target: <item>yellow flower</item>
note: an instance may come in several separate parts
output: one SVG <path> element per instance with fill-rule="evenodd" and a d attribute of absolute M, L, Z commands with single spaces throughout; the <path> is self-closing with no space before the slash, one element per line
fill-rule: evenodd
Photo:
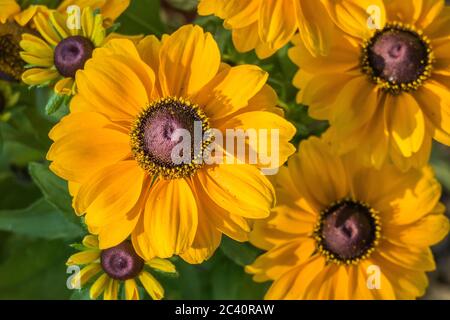
<path fill-rule="evenodd" d="M 232 31 L 233 43 L 238 51 L 245 52 L 255 49 L 259 58 L 267 58 L 287 44 L 298 30 L 305 45 L 313 54 L 324 54 L 328 52 L 328 30 L 317 28 L 318 25 L 331 27 L 332 25 L 327 16 L 326 10 L 321 0 L 316 1 L 306 0 L 249 0 L 245 1 L 239 0 L 200 0 L 198 11 L 200 15 L 209 15 L 213 14 L 224 20 L 224 27 Z"/>
<path fill-rule="evenodd" d="M 335 23 L 334 40 L 329 55 L 325 57 L 314 57 L 307 52 L 299 38 L 294 40 L 296 46 L 290 50 L 290 57 L 301 69 L 294 79 L 294 85 L 302 89 L 298 95 L 298 102 L 308 105 L 310 114 L 313 118 L 330 121 L 331 126 L 329 135 L 337 152 L 344 153 L 357 148 L 365 155 L 366 162 L 379 168 L 388 159 L 405 172 L 411 167 L 421 168 L 429 158 L 433 138 L 446 145 L 450 145 L 450 84 L 448 60 L 449 55 L 450 31 L 446 32 L 450 11 L 441 0 L 369 1 L 342 0 L 328 2 L 328 8 L 332 19 Z M 370 8 L 373 14 L 370 18 L 365 11 Z"/>
<path fill-rule="evenodd" d="M 5 122 L 9 120 L 11 116 L 11 114 L 10 110 L 18 101 L 20 96 L 20 92 L 14 92 L 9 82 L 4 81 L 0 80 L 0 121 L 4 121 Z"/>
<path fill-rule="evenodd" d="M 250 164 L 209 163 L 198 161 L 198 156 L 212 146 L 208 128 L 215 128 L 225 135 L 227 129 L 268 129 L 267 134 L 260 137 L 259 142 L 271 146 L 271 132 L 279 132 L 279 153 L 280 162 L 272 167 L 280 166 L 295 149 L 289 142 L 295 133 L 295 128 L 281 116 L 275 92 L 266 83 L 268 75 L 258 67 L 250 65 L 231 67 L 220 62 L 220 52 L 212 36 L 197 26 L 187 25 L 160 41 L 153 36 L 146 37 L 136 47 L 128 40 L 111 40 L 105 48 L 97 49 L 83 71 L 77 73 L 78 94 L 72 99 L 71 112 L 49 134 L 54 143 L 48 154 L 52 171 L 69 182 L 69 187 L 74 198 L 74 209 L 79 214 L 86 214 L 86 221 L 92 233 L 99 234 L 100 248 L 112 247 L 132 234 L 133 245 L 142 257 L 150 258 L 154 256 L 166 258 L 178 253 L 189 263 L 200 263 L 212 255 L 220 243 L 222 233 L 239 241 L 246 241 L 250 229 L 246 218 L 255 219 L 267 217 L 274 202 L 274 190 L 268 179 L 261 174 L 260 167 L 265 167 L 264 163 Z M 207 138 L 193 141 L 187 162 L 176 163 L 172 155 L 179 140 L 172 140 L 172 133 L 179 129 L 192 135 L 203 134 Z M 247 146 L 261 153 L 264 148 L 258 148 L 252 140 L 247 140 Z"/>
<path fill-rule="evenodd" d="M 275 185 L 278 203 L 267 220 L 256 222 L 249 239 L 253 244 L 267 251 L 245 270 L 254 274 L 254 281 L 274 281 L 265 299 L 411 299 L 423 295 L 428 284 L 425 272 L 435 270 L 435 263 L 429 246 L 436 244 L 448 234 L 450 221 L 444 216 L 445 208 L 439 201 L 441 194 L 441 187 L 434 177 L 431 168 L 416 169 L 403 173 L 389 163 L 378 170 L 361 165 L 352 155 L 338 156 L 332 154 L 327 143 L 317 138 L 311 138 L 301 143 L 299 153 L 288 160 L 288 167 L 282 168 L 276 178 Z"/>
<path fill-rule="evenodd" d="M 126 300 L 140 300 L 138 285 L 138 280 L 153 300 L 161 300 L 164 296 L 164 290 L 162 286 L 148 270 L 151 269 L 161 271 L 165 273 L 176 273 L 175 267 L 170 261 L 157 258 L 145 261 L 137 255 L 130 241 L 125 241 L 111 248 L 103 250 L 99 249 L 99 245 L 97 237 L 92 235 L 87 235 L 83 240 L 82 245 L 76 245 L 81 250 L 69 258 L 66 264 L 69 266 L 77 266 L 82 267 L 79 272 L 71 278 L 71 287 L 80 289 L 88 283 L 93 282 L 90 286 L 90 298 L 94 300 L 103 294 L 103 300 L 118 300 L 120 288 L 123 285 Z"/>
<path fill-rule="evenodd" d="M 22 74 L 22 81 L 29 85 L 41 86 L 54 84 L 55 88 L 55 92 L 61 95 L 72 95 L 76 92 L 75 79 L 75 75 L 78 70 L 82 70 L 87 60 L 90 59 L 95 48 L 102 46 L 105 42 L 106 33 L 103 23 L 103 17 L 99 14 L 95 14 L 91 8 L 86 8 L 82 10 L 80 30 L 77 28 L 69 29 L 67 25 L 67 14 L 62 14 L 56 11 L 49 14 L 49 20 L 45 14 L 39 14 L 33 19 L 41 37 L 26 33 L 22 37 L 20 45 L 24 51 L 20 52 L 20 56 L 31 67 Z"/>
<path fill-rule="evenodd" d="M 35 26 L 32 19 L 39 14 L 44 15 L 47 20 L 50 14 L 53 10 L 41 5 L 31 5 L 22 11 L 16 0 L 0 0 L 0 79 L 21 81 L 21 76 L 24 71 L 25 62 L 20 58 L 20 48 L 19 44 L 22 34 L 27 33 L 34 33 Z M 63 14 L 66 13 L 67 7 L 71 5 L 76 5 L 81 8 L 90 7 L 94 9 L 100 9 L 105 20 L 105 26 L 110 26 L 114 20 L 129 6 L 129 0 L 64 0 L 56 10 Z"/>

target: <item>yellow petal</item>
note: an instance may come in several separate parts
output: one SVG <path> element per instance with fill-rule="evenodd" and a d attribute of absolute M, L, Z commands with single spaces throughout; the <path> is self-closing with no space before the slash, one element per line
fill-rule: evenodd
<path fill-rule="evenodd" d="M 250 99 L 254 97 L 264 86 L 268 78 L 268 74 L 257 66 L 249 65 L 243 65 L 235 67 L 226 68 L 217 75 L 194 99 L 196 103 L 204 107 L 206 114 L 213 119 L 219 119 L 238 111 L 248 105 Z"/>
<path fill-rule="evenodd" d="M 255 274 L 260 273 L 264 273 L 269 279 L 276 279 L 286 272 L 308 260 L 315 250 L 316 246 L 315 240 L 311 239 L 308 239 L 304 241 L 297 239 L 295 240 L 283 243 L 269 250 L 269 251 L 258 257 L 252 265 L 246 267 L 246 272 Z"/>
<path fill-rule="evenodd" d="M 139 275 L 139 279 L 146 290 L 153 300 L 161 300 L 164 296 L 164 290 L 160 283 L 149 273 L 145 271 L 144 271 Z"/>
<path fill-rule="evenodd" d="M 425 122 L 424 115 L 415 99 L 410 94 L 404 93 L 398 96 L 392 97 L 388 95 L 387 98 L 386 105 L 388 117 L 388 124 L 393 140 L 397 145 L 401 152 L 406 157 L 411 157 L 415 153 L 419 151 L 423 144 L 425 136 Z"/>
<path fill-rule="evenodd" d="M 450 134 L 450 95 L 447 88 L 447 84 L 441 84 L 435 81 L 431 80 L 426 82 L 424 86 L 414 94 L 414 97 L 418 102 L 424 114 L 432 126 L 442 131 L 442 134 L 449 136 Z"/>
<path fill-rule="evenodd" d="M 38 13 L 33 20 L 39 33 L 50 46 L 56 47 L 58 44 L 62 39 L 56 31 L 51 25 L 48 20 L 49 19 L 47 15 L 40 13 Z"/>
<path fill-rule="evenodd" d="M 70 257 L 66 263 L 68 265 L 85 265 L 93 262 L 99 258 L 100 256 L 100 252 L 97 248 L 93 250 L 88 250 L 80 252 L 77 253 L 71 256 Z"/>
<path fill-rule="evenodd" d="M 243 217 L 257 219 L 264 218 L 268 216 L 274 204 L 275 197 L 273 187 L 269 181 L 256 167 L 248 165 L 232 165 L 222 164 L 198 172 L 196 178 L 203 188 L 206 194 L 219 206 L 231 213 L 239 215 Z"/>
<path fill-rule="evenodd" d="M 63 118 L 61 120 L 55 127 L 53 127 L 49 134 L 49 138 L 54 141 L 61 139 L 65 136 L 76 131 L 81 130 L 79 131 L 90 129 L 99 128 L 103 128 L 109 126 L 113 126 L 112 122 L 111 122 L 100 114 L 93 112 L 79 112 L 77 113 L 71 113 Z"/>
<path fill-rule="evenodd" d="M 162 94 L 166 96 L 177 96 L 186 97 L 195 93 L 208 83 L 216 74 L 219 68 L 220 62 L 220 54 L 219 49 L 214 39 L 210 33 L 204 33 L 201 27 L 189 25 L 181 27 L 164 41 L 160 51 L 160 58 L 159 79 L 161 83 L 162 90 Z"/>
<path fill-rule="evenodd" d="M 296 5 L 294 5 L 294 1 L 290 0 L 285 0 L 281 1 L 277 0 L 263 0 L 261 6 L 259 20 L 259 33 L 263 42 L 268 44 L 269 48 L 277 50 L 289 42 L 297 29 Z"/>
<path fill-rule="evenodd" d="M 117 300 L 118 298 L 118 289 L 119 283 L 118 281 L 111 278 L 110 278 L 106 285 L 106 287 L 104 293 L 104 300 Z"/>
<path fill-rule="evenodd" d="M 198 195 L 199 206 L 200 210 L 204 212 L 216 227 L 223 233 L 234 240 L 242 242 L 248 241 L 248 235 L 250 228 L 248 221 L 244 218 L 236 214 L 231 213 L 225 208 L 218 206 L 208 195 L 198 180 L 194 180 L 194 184 Z"/>
<path fill-rule="evenodd" d="M 386 237 L 397 243 L 413 247 L 423 247 L 435 245 L 445 238 L 449 232 L 449 219 L 443 214 L 446 207 L 439 203 L 440 212 L 438 212 L 424 216 L 423 218 L 412 224 L 401 227 L 393 225 L 389 225 L 383 226 L 383 231 L 386 235 Z"/>
<path fill-rule="evenodd" d="M 90 299 L 95 300 L 102 294 L 105 289 L 106 286 L 110 279 L 106 273 L 103 273 L 92 285 L 89 292 L 90 296 Z"/>
<path fill-rule="evenodd" d="M 148 82 L 144 83 L 137 73 L 129 67 L 134 67 L 133 63 L 127 63 L 124 58 L 117 56 L 113 56 L 107 57 L 103 55 L 97 55 L 86 63 L 84 70 L 77 72 L 76 79 L 79 94 L 88 101 L 94 105 L 98 111 L 114 120 L 134 119 L 137 114 L 148 104 L 149 98 L 149 93 L 153 90 L 152 79 L 153 78 L 152 71 L 141 62 L 143 71 L 148 71 Z"/>
<path fill-rule="evenodd" d="M 374 31 L 376 27 L 382 29 L 386 22 L 386 10 L 383 0 L 339 0 L 337 1 L 327 0 L 324 2 L 330 15 L 335 24 L 348 34 L 361 39 L 368 39 Z M 377 8 L 372 13 L 374 19 L 369 20 L 371 14 L 367 12 L 369 8 Z M 370 21 L 373 28 L 369 28 L 368 25 L 369 21 Z"/>
<path fill-rule="evenodd" d="M 191 246 L 187 251 L 183 252 L 180 256 L 187 262 L 191 264 L 199 264 L 209 259 L 214 253 L 220 244 L 222 234 L 216 227 L 210 219 L 208 214 L 199 206 L 198 217 L 198 225 L 196 234 L 193 242 Z"/>
<path fill-rule="evenodd" d="M 249 155 L 245 154 L 242 160 L 250 164 L 256 164 L 265 169 L 276 169 L 283 165 L 290 156 L 296 151 L 295 147 L 289 143 L 296 133 L 296 128 L 282 117 L 269 112 L 261 112 L 256 111 L 252 112 L 247 112 L 234 116 L 224 123 L 220 125 L 219 129 L 225 133 L 227 129 L 242 130 L 255 133 L 254 137 L 247 136 L 245 140 L 248 152 L 254 152 L 257 159 L 249 159 Z M 235 139 L 236 144 L 238 139 Z"/>
<path fill-rule="evenodd" d="M 145 172 L 139 167 L 135 161 L 122 161 L 107 167 L 98 172 L 82 184 L 75 200 L 75 210 L 78 212 L 88 212 L 87 222 L 96 226 L 104 226 L 110 223 L 114 222 L 115 218 L 125 218 L 135 206 L 140 198 L 143 185 Z M 135 218 L 130 216 L 130 220 Z"/>
<path fill-rule="evenodd" d="M 49 67 L 53 66 L 53 57 L 42 57 L 38 56 L 25 52 L 20 52 L 20 56 L 27 64 L 38 67 Z"/>
<path fill-rule="evenodd" d="M 154 258 L 146 262 L 147 265 L 154 269 L 156 269 L 166 273 L 176 273 L 176 268 L 174 264 L 168 260 L 159 258 Z"/>
<path fill-rule="evenodd" d="M 93 249 L 95 248 L 96 250 L 99 246 L 98 239 L 96 236 L 92 235 L 88 235 L 83 238 L 82 243 L 85 247 Z"/>
<path fill-rule="evenodd" d="M 128 212 L 118 212 L 110 211 L 109 215 L 106 210 L 102 212 L 99 210 L 89 208 L 86 217 L 86 223 L 90 226 L 98 226 L 99 228 L 98 232 L 99 238 L 99 246 L 101 249 L 108 248 L 115 246 L 126 240 L 133 231 L 137 224 L 140 216 L 143 211 L 143 205 L 145 198 L 145 192 L 132 209 Z"/>
<path fill-rule="evenodd" d="M 141 40 L 138 45 L 137 49 L 143 61 L 157 74 L 159 69 L 160 60 L 159 59 L 159 55 L 161 47 L 161 43 L 157 37 L 150 35 Z"/>
<path fill-rule="evenodd" d="M 303 264 L 285 273 L 276 280 L 274 282 L 265 296 L 265 299 L 269 300 L 290 299 L 304 299 L 309 285 L 324 268 L 325 266 L 325 259 L 320 256 L 315 256 Z"/>
<path fill-rule="evenodd" d="M 185 179 L 179 179 L 177 180 L 160 180 L 151 188 L 145 208 L 144 228 L 148 234 L 155 253 L 158 257 L 167 258 L 175 254 L 180 254 L 189 248 L 192 244 L 197 230 L 198 222 L 198 213 L 196 201 L 190 186 Z"/>
<path fill-rule="evenodd" d="M 32 69 L 27 70 L 22 74 L 22 78 L 23 82 L 29 85 L 46 85 L 50 83 L 59 77 L 59 75 L 58 71 L 50 69 L 46 69 L 34 68 Z"/>
<path fill-rule="evenodd" d="M 21 8 L 20 7 L 15 0 L 1 0 L 0 3 L 0 9 L 1 7 L 0 14 L 0 23 L 6 23 L 7 20 L 12 16 L 20 12 Z"/>
<path fill-rule="evenodd" d="M 144 218 L 145 214 L 141 214 L 135 228 L 132 233 L 131 238 L 134 248 L 137 254 L 142 257 L 146 262 L 154 258 L 155 256 L 154 252 L 152 248 L 150 239 L 149 234 L 145 232 L 144 227 Z"/>
<path fill-rule="evenodd" d="M 260 42 L 258 31 L 258 24 L 259 23 L 255 22 L 245 27 L 232 30 L 232 37 L 233 43 L 236 48 L 239 52 L 247 52 L 251 50 L 256 48 L 256 47 Z"/>
<path fill-rule="evenodd" d="M 313 2 L 306 0 L 302 0 L 298 1 L 294 1 L 297 15 L 297 20 L 300 36 L 307 49 L 314 55 L 328 55 L 332 41 L 332 35 L 333 25 L 329 17 L 325 7 L 321 1 Z"/>
<path fill-rule="evenodd" d="M 71 95 L 75 94 L 75 89 L 74 84 L 75 82 L 73 78 L 63 78 L 56 83 L 54 89 L 56 94 L 63 95 L 71 96 Z"/>
<path fill-rule="evenodd" d="M 324 209 L 331 203 L 349 195 L 350 188 L 344 166 L 341 159 L 332 153 L 326 143 L 316 138 L 311 138 L 302 142 L 300 146 L 299 159 L 299 169 L 301 173 L 303 184 L 307 185 L 307 194 L 321 204 Z"/>
<path fill-rule="evenodd" d="M 54 53 L 52 48 L 44 41 L 40 38 L 30 34 L 26 33 L 22 35 L 22 40 L 20 43 L 20 47 L 28 53 L 36 56 L 48 58 L 53 58 Z"/>
<path fill-rule="evenodd" d="M 101 271 L 102 271 L 102 266 L 98 263 L 92 263 L 83 268 L 77 275 L 72 278 L 72 285 L 74 288 L 77 286 L 78 282 L 82 288 L 93 276 L 94 276 Z"/>
<path fill-rule="evenodd" d="M 136 283 L 134 279 L 128 279 L 130 280 L 126 280 L 124 285 L 125 289 L 125 294 L 126 300 L 139 300 L 139 294 L 138 289 Z"/>
<path fill-rule="evenodd" d="M 121 160 L 126 158 L 130 153 L 129 136 L 116 130 L 106 129 L 94 129 L 88 130 L 80 131 L 65 135 L 62 139 L 56 141 L 51 147 L 47 155 L 47 159 L 52 161 L 51 168 L 57 175 L 71 181 L 82 183 L 84 179 L 106 166 L 116 163 Z"/>

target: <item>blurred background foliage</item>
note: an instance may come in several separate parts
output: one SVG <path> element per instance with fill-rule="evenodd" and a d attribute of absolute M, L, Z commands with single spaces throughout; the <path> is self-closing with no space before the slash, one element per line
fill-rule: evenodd
<path fill-rule="evenodd" d="M 66 183 L 49 171 L 45 156 L 50 144 L 48 133 L 51 128 L 69 109 L 65 106 L 50 116 L 46 114 L 45 107 L 52 92 L 47 89 L 39 88 L 30 90 L 15 83 L 12 88 L 20 94 L 19 102 L 12 112 L 8 122 L 0 122 L 0 299 L 88 299 L 87 289 L 71 291 L 66 288 L 66 280 L 71 275 L 66 272 L 65 260 L 75 251 L 69 245 L 80 240 L 86 232 L 81 220 L 76 217 L 72 209 Z M 197 17 L 196 12 L 197 0 L 132 0 L 129 8 L 119 19 L 120 26 L 117 31 L 126 34 L 154 34 L 158 36 L 171 32 L 186 23 L 197 23 L 214 35 L 222 53 L 223 60 L 231 65 L 244 64 L 257 64 L 270 73 L 269 82 L 279 95 L 279 105 L 285 109 L 287 118 L 297 127 L 298 132 L 294 140 L 295 144 L 307 137 L 321 134 L 327 127 L 326 123 L 313 120 L 308 116 L 306 107 L 295 103 L 296 90 L 290 83 L 297 69 L 287 57 L 288 46 L 269 59 L 260 61 L 253 52 L 246 54 L 237 53 L 232 44 L 230 32 L 223 29 L 221 21 L 214 17 Z M 260 251 L 249 244 L 239 244 L 225 237 L 220 248 L 212 259 L 199 266 L 189 265 L 176 258 L 172 259 L 177 265 L 179 275 L 175 277 L 162 275 L 157 276 L 166 288 L 166 299 L 261 299 L 270 284 L 256 284 L 243 270 L 243 266 L 252 262 Z M 431 285 L 426 298 L 450 300 L 450 245 L 448 240 L 435 248 L 438 270 L 431 275 Z M 443 201 L 450 208 L 450 149 L 436 144 L 432 158 L 432 164 L 443 187 Z M 24 8 L 30 4 L 44 4 L 54 8 L 59 0 L 24 0 L 20 2 Z"/>

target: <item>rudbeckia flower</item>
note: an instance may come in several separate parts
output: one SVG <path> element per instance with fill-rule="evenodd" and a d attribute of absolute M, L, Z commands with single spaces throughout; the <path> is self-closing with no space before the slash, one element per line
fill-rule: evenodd
<path fill-rule="evenodd" d="M 320 29 L 316 26 L 332 26 L 321 0 L 316 1 L 304 0 L 250 0 L 246 1 L 238 0 L 200 0 L 197 12 L 201 15 L 209 15 L 213 14 L 224 20 L 224 27 L 232 31 L 233 43 L 238 51 L 245 52 L 255 49 L 258 57 L 263 59 L 271 56 L 279 49 L 286 45 L 298 30 L 306 47 L 314 54 L 324 54 L 328 52 L 328 30 Z"/>
<path fill-rule="evenodd" d="M 9 82 L 4 81 L 0 80 L 0 121 L 4 121 L 5 122 L 9 120 L 11 116 L 11 109 L 18 101 L 20 96 L 20 92 L 14 92 Z"/>
<path fill-rule="evenodd" d="M 446 208 L 440 202 L 441 186 L 435 179 L 431 168 L 415 169 L 403 173 L 391 164 L 386 164 L 379 170 L 368 168 L 355 160 L 351 155 L 337 156 L 331 152 L 328 144 L 316 137 L 301 143 L 299 153 L 289 159 L 288 166 L 281 169 L 275 180 L 278 203 L 268 219 L 256 222 L 249 241 L 268 252 L 258 257 L 254 263 L 246 268 L 247 272 L 254 274 L 254 281 L 274 281 L 265 298 L 276 299 L 412 299 L 423 295 L 428 284 L 426 273 L 435 269 L 435 262 L 430 247 L 445 238 L 449 230 L 449 222 L 444 213 Z"/>
<path fill-rule="evenodd" d="M 39 86 L 50 85 L 54 84 L 56 93 L 60 95 L 73 95 L 76 90 L 75 81 L 75 75 L 78 70 L 82 70 L 87 60 L 91 59 L 94 49 L 101 46 L 105 43 L 106 33 L 103 23 L 103 18 L 101 14 L 95 14 L 91 8 L 85 8 L 82 12 L 80 29 L 75 28 L 69 29 L 67 25 L 67 14 L 62 14 L 57 11 L 50 13 L 49 22 L 47 16 L 39 13 L 35 18 L 36 27 L 39 32 L 40 37 L 27 33 L 23 35 L 20 45 L 23 50 L 20 54 L 21 58 L 26 62 L 30 68 L 22 74 L 22 78 L 23 82 L 29 85 Z"/>
<path fill-rule="evenodd" d="M 387 160 L 393 161 L 401 170 L 424 166 L 429 158 L 433 138 L 443 144 L 450 145 L 450 84 L 448 58 L 449 54 L 450 32 L 447 26 L 450 15 L 450 9 L 444 6 L 444 0 L 370 1 L 339 0 L 326 2 L 329 13 L 335 24 L 334 39 L 329 55 L 325 57 L 313 57 L 298 38 L 294 40 L 296 46 L 290 52 L 290 57 L 301 69 L 294 79 L 294 85 L 302 89 L 298 95 L 298 102 L 308 105 L 310 114 L 313 118 L 330 121 L 331 127 L 329 134 L 337 152 L 345 153 L 358 148 L 366 157 L 366 162 L 379 168 Z"/>
<path fill-rule="evenodd" d="M 30 5 L 22 10 L 16 0 L 0 0 L 0 79 L 20 81 L 22 73 L 24 72 L 25 63 L 20 56 L 20 48 L 19 44 L 22 34 L 26 33 L 30 33 L 34 34 L 35 26 L 32 19 L 38 14 L 42 14 L 48 19 L 50 12 L 55 11 L 42 5 Z M 82 8 L 88 7 L 101 10 L 106 26 L 110 26 L 114 20 L 129 6 L 129 0 L 64 0 L 56 10 L 62 14 L 66 13 L 67 8 L 72 5 L 76 5 Z"/>
<path fill-rule="evenodd" d="M 223 234 L 239 241 L 246 241 L 250 228 L 247 220 L 267 217 L 274 202 L 274 191 L 270 182 L 259 170 L 267 165 L 261 162 L 234 161 L 222 163 L 211 163 L 197 160 L 213 145 L 211 139 L 192 139 L 187 163 L 174 161 L 173 154 L 177 154 L 178 139 L 172 140 L 174 131 L 187 132 L 191 138 L 197 134 L 208 136 L 212 128 L 226 136 L 227 129 L 259 129 L 261 148 L 246 139 L 247 146 L 256 150 L 259 160 L 266 146 L 270 151 L 272 143 L 278 146 L 279 163 L 273 163 L 274 168 L 279 166 L 296 150 L 289 142 L 295 133 L 295 128 L 281 116 L 275 92 L 266 84 L 268 74 L 256 66 L 246 65 L 231 67 L 221 63 L 219 48 L 210 33 L 205 33 L 199 26 L 187 25 L 159 40 L 153 36 L 146 37 L 135 47 L 131 41 L 122 39 L 110 40 L 105 47 L 96 50 L 93 57 L 76 76 L 78 91 L 71 104 L 71 113 L 49 133 L 53 143 L 47 157 L 51 162 L 51 170 L 68 181 L 74 200 L 75 211 L 80 215 L 86 213 L 86 222 L 92 232 L 99 235 L 100 247 L 107 248 L 118 244 L 131 234 L 133 243 L 138 253 L 146 259 L 156 256 L 164 259 L 178 253 L 188 262 L 199 263 L 211 256 L 220 243 Z M 279 139 L 273 141 L 271 132 L 279 132 Z"/>
<path fill-rule="evenodd" d="M 92 235 L 88 235 L 83 239 L 82 244 L 74 245 L 80 251 L 69 258 L 66 264 L 69 266 L 77 266 L 81 267 L 80 271 L 71 278 L 71 285 L 73 289 L 85 287 L 89 284 L 90 288 L 89 292 L 90 298 L 94 300 L 98 298 L 103 294 L 103 300 L 115 300 L 120 299 L 119 293 L 122 285 L 126 300 L 138 300 L 142 298 L 139 293 L 138 286 L 138 282 L 142 285 L 153 300 L 161 300 L 164 296 L 164 289 L 150 271 L 155 270 L 166 273 L 176 273 L 175 267 L 170 261 L 162 259 L 156 258 L 146 261 L 136 254 L 130 241 L 125 241 L 111 248 L 103 250 L 99 249 L 99 245 L 97 237 Z"/>

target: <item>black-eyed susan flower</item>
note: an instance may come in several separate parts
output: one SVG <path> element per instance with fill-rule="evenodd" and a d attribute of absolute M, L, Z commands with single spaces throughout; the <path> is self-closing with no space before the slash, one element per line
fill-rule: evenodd
<path fill-rule="evenodd" d="M 258 67 L 250 65 L 231 67 L 221 63 L 219 48 L 211 35 L 197 26 L 187 25 L 170 35 L 164 36 L 162 42 L 152 36 L 144 38 L 136 48 L 130 40 L 111 40 L 105 47 L 96 50 L 93 57 L 76 76 L 78 91 L 71 104 L 71 114 L 66 117 L 51 131 L 50 136 L 54 143 L 50 149 L 47 158 L 52 161 L 51 170 L 68 181 L 76 212 L 80 215 L 86 213 L 86 220 L 91 232 L 99 235 L 101 249 L 117 245 L 131 234 L 133 243 L 138 253 L 147 259 L 156 256 L 164 258 L 179 254 L 188 262 L 199 263 L 211 256 L 219 244 L 223 233 L 239 241 L 246 241 L 250 228 L 246 218 L 255 219 L 267 217 L 274 202 L 274 189 L 259 169 L 266 165 L 261 162 L 233 161 L 234 151 L 229 154 L 231 162 L 213 163 L 197 160 L 213 145 L 208 133 L 215 129 L 225 137 L 227 129 L 262 129 L 260 137 L 261 149 L 248 139 L 247 146 L 255 150 L 259 159 L 265 149 L 276 144 L 279 161 L 272 166 L 279 167 L 295 149 L 289 142 L 295 133 L 295 128 L 280 115 L 275 92 L 266 83 L 268 75 Z M 185 151 L 189 161 L 176 162 L 172 154 L 179 154 L 177 147 L 179 139 L 172 137 L 177 130 L 190 134 L 191 149 Z M 272 133 L 279 133 L 278 139 L 272 140 Z M 205 139 L 191 139 L 203 135 Z"/>
<path fill-rule="evenodd" d="M 328 52 L 328 30 L 320 29 L 316 26 L 331 25 L 321 0 L 317 1 L 303 0 L 231 0 L 227 1 L 219 0 L 200 0 L 198 11 L 200 15 L 209 15 L 213 14 L 224 20 L 224 27 L 232 31 L 233 43 L 238 51 L 245 52 L 255 49 L 259 58 L 266 58 L 270 56 L 289 42 L 298 30 L 305 45 L 313 54 L 324 54 Z"/>
<path fill-rule="evenodd" d="M 379 170 L 362 165 L 351 155 L 337 156 L 331 152 L 328 144 L 315 137 L 301 143 L 299 153 L 289 159 L 287 167 L 282 168 L 276 177 L 277 205 L 268 219 L 256 222 L 250 237 L 252 243 L 267 251 L 245 270 L 253 274 L 256 281 L 275 280 L 266 296 L 267 299 L 410 299 L 422 296 L 428 284 L 426 273 L 435 269 L 435 262 L 430 247 L 443 239 L 449 232 L 449 220 L 444 216 L 445 206 L 440 202 L 441 186 L 435 179 L 431 168 L 415 169 L 403 173 L 392 164 L 387 164 Z"/>
<path fill-rule="evenodd" d="M 92 235 L 87 235 L 83 240 L 81 245 L 75 245 L 80 251 L 69 258 L 66 264 L 69 266 L 78 266 L 82 269 L 71 279 L 71 287 L 75 289 L 85 287 L 89 284 L 90 298 L 94 300 L 102 296 L 104 300 L 116 300 L 120 298 L 119 293 L 123 285 L 124 296 L 126 300 L 138 300 L 144 297 L 139 293 L 138 284 L 141 284 L 152 299 L 159 300 L 164 297 L 164 289 L 155 277 L 151 274 L 150 270 L 155 270 L 166 273 L 176 273 L 175 267 L 170 261 L 163 259 L 155 258 L 145 261 L 136 253 L 130 241 L 127 240 L 113 247 L 103 250 L 99 249 L 99 245 L 97 237 Z"/>
<path fill-rule="evenodd" d="M 14 92 L 9 82 L 3 81 L 0 80 L 0 121 L 4 121 L 5 122 L 9 120 L 11 116 L 11 112 L 10 111 L 13 106 L 15 106 L 18 101 L 20 96 L 20 92 Z"/>
<path fill-rule="evenodd" d="M 104 44 L 106 36 L 102 15 L 96 13 L 89 7 L 82 10 L 80 29 L 76 28 L 69 29 L 67 23 L 68 13 L 63 14 L 56 11 L 49 13 L 49 20 L 45 14 L 38 14 L 34 19 L 39 36 L 27 33 L 23 34 L 20 46 L 24 51 L 20 52 L 21 58 L 26 61 L 29 67 L 22 75 L 23 82 L 29 85 L 37 86 L 54 85 L 55 92 L 60 95 L 73 95 L 76 89 L 75 82 L 75 75 L 78 70 L 82 70 L 87 60 L 91 59 L 94 49 Z"/>
<path fill-rule="evenodd" d="M 450 119 L 448 63 L 450 33 L 446 27 L 450 14 L 449 8 L 444 6 L 444 0 L 421 1 L 358 1 L 344 0 L 340 1 L 326 1 L 329 13 L 336 26 L 333 36 L 335 40 L 327 57 L 312 57 L 299 39 L 295 40 L 296 46 L 290 52 L 290 57 L 301 68 L 294 80 L 294 84 L 301 89 L 297 101 L 310 106 L 309 111 L 311 116 L 317 119 L 329 120 L 331 127 L 329 134 L 337 151 L 344 153 L 360 147 L 360 153 L 366 155 L 366 162 L 379 168 L 386 160 L 391 160 L 402 170 L 425 165 L 429 157 L 433 138 L 446 145 L 450 145 Z"/>
<path fill-rule="evenodd" d="M 0 78 L 8 80 L 20 81 L 26 63 L 20 58 L 20 42 L 22 34 L 27 33 L 36 34 L 33 18 L 38 14 L 42 14 L 48 19 L 50 12 L 55 11 L 42 5 L 31 5 L 22 9 L 19 5 L 16 0 L 2 0 L 0 3 Z M 75 5 L 81 9 L 87 7 L 101 10 L 104 20 L 106 26 L 110 26 L 114 20 L 129 6 L 129 0 L 65 0 L 60 4 L 56 10 L 62 14 L 67 13 L 67 7 Z"/>

